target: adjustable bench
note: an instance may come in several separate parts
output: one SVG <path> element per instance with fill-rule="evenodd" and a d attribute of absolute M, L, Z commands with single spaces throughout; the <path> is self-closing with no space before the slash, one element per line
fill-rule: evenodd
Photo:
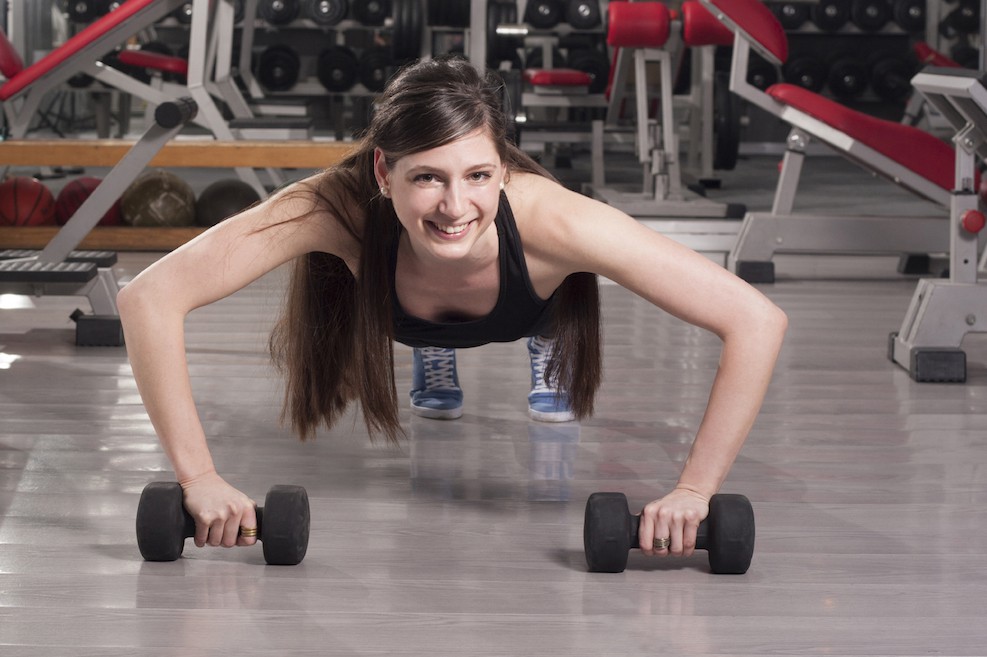
<path fill-rule="evenodd" d="M 919 281 L 900 329 L 890 335 L 888 356 L 891 360 L 905 368 L 915 381 L 936 382 L 962 382 L 966 380 L 966 354 L 960 348 L 964 335 L 973 332 L 987 332 L 987 280 L 980 279 L 977 265 L 978 239 L 987 222 L 981 210 L 977 182 L 977 163 L 987 158 L 987 88 L 981 72 L 955 68 L 928 68 L 914 77 L 911 84 L 954 126 L 956 148 L 954 182 L 950 194 L 950 216 L 941 229 L 950 239 L 949 279 L 923 279 Z"/>
<path fill-rule="evenodd" d="M 40 252 L 5 251 L 0 258 L 0 293 L 28 295 L 86 296 L 93 310 L 91 316 L 78 311 L 71 315 L 76 324 L 76 344 L 80 346 L 119 346 L 123 344 L 123 335 L 116 304 L 116 298 L 119 288 L 111 267 L 117 262 L 113 253 L 74 251 L 79 244 L 122 193 L 144 169 L 158 151 L 194 117 L 197 110 L 195 103 L 188 98 L 174 103 L 170 102 L 160 105 L 155 112 L 155 122 L 107 175 L 69 220 Z"/>
<path fill-rule="evenodd" d="M 737 95 L 792 125 L 771 212 L 747 214 L 736 243 L 728 258 L 728 267 L 750 282 L 774 282 L 774 254 L 779 252 L 827 254 L 929 254 L 949 252 L 949 241 L 943 217 L 901 217 L 881 216 L 859 217 L 793 214 L 796 190 L 808 143 L 814 138 L 853 162 L 944 208 L 949 204 L 954 168 L 954 151 L 948 144 L 917 128 L 890 121 L 881 120 L 843 106 L 823 96 L 791 84 L 777 83 L 763 91 L 746 82 L 748 63 L 752 49 L 778 66 L 788 57 L 788 45 L 784 29 L 771 11 L 757 0 L 699 0 L 735 34 L 730 87 Z"/>

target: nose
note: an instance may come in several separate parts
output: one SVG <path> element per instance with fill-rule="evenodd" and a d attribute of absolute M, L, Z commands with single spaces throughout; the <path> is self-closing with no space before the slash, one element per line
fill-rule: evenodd
<path fill-rule="evenodd" d="M 460 183 L 454 182 L 447 185 L 439 207 L 440 212 L 449 217 L 455 219 L 459 218 L 465 215 L 468 209 L 468 195 L 462 187 Z"/>

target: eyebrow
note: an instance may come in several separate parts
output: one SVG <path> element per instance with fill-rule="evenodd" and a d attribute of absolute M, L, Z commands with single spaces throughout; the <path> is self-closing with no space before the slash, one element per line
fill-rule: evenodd
<path fill-rule="evenodd" d="M 419 173 L 432 173 L 447 174 L 448 172 L 439 167 L 427 165 L 421 165 L 410 168 L 407 174 L 411 175 Z M 466 171 L 473 171 L 496 168 L 498 165 L 491 163 L 479 163 L 465 168 Z"/>

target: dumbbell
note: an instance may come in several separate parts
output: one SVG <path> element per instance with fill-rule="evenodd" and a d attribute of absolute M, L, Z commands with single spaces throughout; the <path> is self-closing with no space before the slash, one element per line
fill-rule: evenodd
<path fill-rule="evenodd" d="M 136 525 L 138 548 L 146 561 L 173 561 L 181 557 L 185 539 L 195 536 L 195 521 L 183 506 L 183 490 L 176 482 L 152 482 L 144 488 L 138 506 Z M 257 538 L 263 542 L 263 552 L 266 563 L 273 565 L 295 565 L 301 562 L 307 551 L 310 523 L 310 512 L 307 493 L 303 487 L 279 485 L 271 488 L 266 497 L 264 507 L 256 507 Z"/>
<path fill-rule="evenodd" d="M 740 494 L 716 494 L 709 501 L 709 516 L 698 525 L 696 548 L 708 551 L 711 571 L 717 574 L 743 574 L 748 570 L 753 554 L 755 531 L 753 511 L 749 500 Z M 584 549 L 589 570 L 595 572 L 619 573 L 625 570 L 630 549 L 639 547 L 639 530 L 640 516 L 630 514 L 626 496 L 621 493 L 599 492 L 591 495 L 587 502 L 584 524 Z"/>

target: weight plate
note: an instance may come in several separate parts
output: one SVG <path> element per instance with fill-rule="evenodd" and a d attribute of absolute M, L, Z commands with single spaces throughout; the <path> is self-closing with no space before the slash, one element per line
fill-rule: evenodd
<path fill-rule="evenodd" d="M 346 92 L 357 83 L 359 64 L 356 54 L 350 49 L 342 46 L 335 46 L 324 49 L 320 54 L 317 63 L 317 77 L 322 85 L 330 92 Z"/>
<path fill-rule="evenodd" d="M 350 9 L 353 16 L 357 21 L 364 25 L 371 26 L 379 26 L 383 25 L 385 18 L 392 13 L 390 3 L 386 0 L 354 0 Z"/>
<path fill-rule="evenodd" d="M 488 0 L 487 9 L 487 53 L 488 65 L 492 68 L 498 68 L 500 61 L 511 60 L 517 58 L 517 50 L 520 46 L 520 40 L 515 37 L 498 35 L 496 31 L 497 26 L 501 24 L 512 24 L 517 22 L 518 13 L 516 3 L 512 0 Z"/>
<path fill-rule="evenodd" d="M 423 39 L 425 9 L 422 0 L 393 0 L 393 19 L 392 53 L 394 61 L 399 63 L 418 58 L 421 54 Z"/>
<path fill-rule="evenodd" d="M 291 48 L 285 45 L 276 45 L 265 49 L 259 57 L 256 75 L 261 84 L 267 89 L 273 91 L 286 91 L 292 88 L 298 81 L 300 70 L 300 59 L 297 53 Z"/>
<path fill-rule="evenodd" d="M 812 5 L 811 14 L 813 21 L 820 30 L 830 32 L 837 31 L 846 25 L 850 17 L 850 5 L 849 0 L 819 0 L 818 4 Z"/>
<path fill-rule="evenodd" d="M 808 21 L 810 14 L 810 9 L 809 5 L 799 2 L 786 2 L 778 4 L 773 7 L 774 12 L 785 29 L 790 31 L 799 29 Z"/>
<path fill-rule="evenodd" d="M 567 67 L 588 73 L 592 80 L 588 89 L 589 93 L 603 93 L 607 87 L 610 69 L 610 61 L 606 54 L 600 50 L 594 48 L 590 49 L 570 50 Z"/>
<path fill-rule="evenodd" d="M 851 19 L 853 23 L 863 31 L 872 32 L 880 30 L 887 25 L 891 18 L 891 9 L 886 0 L 854 0 L 851 9 Z"/>
<path fill-rule="evenodd" d="M 895 0 L 893 7 L 893 13 L 895 21 L 901 28 L 909 32 L 923 32 L 926 27 L 926 4 L 925 0 Z"/>
<path fill-rule="evenodd" d="M 562 7 L 559 0 L 529 0 L 523 20 L 538 29 L 550 29 L 556 26 L 560 23 L 563 12 Z"/>
<path fill-rule="evenodd" d="M 333 26 L 338 25 L 346 17 L 348 10 L 348 4 L 347 0 L 307 0 L 305 15 L 319 25 L 328 26 Z"/>
<path fill-rule="evenodd" d="M 870 72 L 871 87 L 877 96 L 889 102 L 902 102 L 911 94 L 911 78 L 914 73 L 914 68 L 908 61 L 899 56 L 889 54 L 884 56 L 877 56 Z"/>
<path fill-rule="evenodd" d="M 599 4 L 597 0 L 569 0 L 566 10 L 566 21 L 573 27 L 577 29 L 591 29 L 601 25 L 601 14 Z"/>
<path fill-rule="evenodd" d="M 790 60 L 783 65 L 782 72 L 783 78 L 786 82 L 797 85 L 814 92 L 820 92 L 826 83 L 826 68 L 822 62 L 812 57 L 799 57 Z"/>
<path fill-rule="evenodd" d="M 866 90 L 869 83 L 867 69 L 859 62 L 857 57 L 851 55 L 843 57 L 834 60 L 829 69 L 827 76 L 828 87 L 831 93 L 838 98 L 846 100 L 858 97 Z"/>
<path fill-rule="evenodd" d="M 298 17 L 300 12 L 300 7 L 299 0 L 262 0 L 259 7 L 259 11 L 261 18 L 273 25 L 285 25 L 290 23 Z"/>
<path fill-rule="evenodd" d="M 390 65 L 390 50 L 382 47 L 376 47 L 365 50 L 359 57 L 358 77 L 361 83 L 370 91 L 378 92 L 383 90 L 387 80 L 387 70 Z"/>

